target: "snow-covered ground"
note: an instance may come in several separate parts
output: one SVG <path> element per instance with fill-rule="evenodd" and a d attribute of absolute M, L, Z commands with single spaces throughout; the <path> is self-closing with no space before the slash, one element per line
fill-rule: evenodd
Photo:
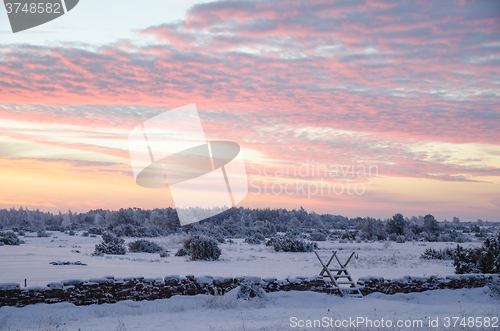
<path fill-rule="evenodd" d="M 249 245 L 238 239 L 235 244 L 220 244 L 222 254 L 219 261 L 189 261 L 184 257 L 175 257 L 175 253 L 180 246 L 180 237 L 155 238 L 151 239 L 170 248 L 171 256 L 162 259 L 159 254 L 137 253 L 127 253 L 126 255 L 97 257 L 91 255 L 96 244 L 102 241 L 100 237 L 71 236 L 58 232 L 51 232 L 52 237 L 43 238 L 33 237 L 21 237 L 27 243 L 19 246 L 0 246 L 0 282 L 16 282 L 24 285 L 25 278 L 30 286 L 45 286 L 50 282 L 76 278 L 85 279 L 110 275 L 117 277 L 142 276 L 155 278 L 173 274 L 177 275 L 248 276 L 273 277 L 281 278 L 300 276 L 312 276 L 318 274 L 321 267 L 314 253 L 292 253 L 276 252 L 270 247 L 263 245 Z M 398 278 L 405 275 L 418 276 L 438 275 L 439 276 L 452 275 L 454 271 L 451 261 L 421 260 L 420 255 L 427 248 L 454 248 L 457 244 L 447 243 L 419 243 L 415 242 L 399 243 L 390 242 L 352 243 L 327 242 L 318 242 L 320 256 L 326 261 L 334 250 L 338 250 L 341 261 L 346 260 L 352 251 L 357 252 L 359 258 L 351 260 L 348 269 L 355 280 L 361 277 L 370 275 L 388 278 Z M 51 261 L 80 261 L 88 265 L 50 265 Z M 480 242 L 460 244 L 464 246 L 479 246 Z M 127 242 L 135 239 L 127 238 Z"/>
<path fill-rule="evenodd" d="M 337 296 L 310 292 L 282 292 L 268 294 L 266 300 L 245 301 L 236 299 L 235 290 L 221 297 L 200 295 L 192 297 L 178 296 L 163 300 L 134 302 L 124 301 L 115 304 L 77 307 L 67 303 L 49 305 L 39 304 L 20 308 L 0 307 L 0 330 L 210 330 L 399 330 L 458 330 L 463 317 L 487 317 L 491 319 L 500 317 L 500 300 L 491 298 L 486 287 L 478 289 L 440 290 L 420 293 L 389 295 L 374 293 L 362 298 L 342 298 Z M 221 244 L 222 253 L 220 261 L 188 261 L 183 257 L 173 256 L 179 245 L 181 237 L 151 239 L 170 247 L 172 257 L 160 258 L 158 254 L 128 253 L 123 256 L 92 257 L 93 246 L 100 242 L 100 238 L 73 236 L 54 231 L 49 238 L 25 237 L 26 244 L 19 246 L 0 246 L 0 282 L 17 282 L 23 285 L 26 277 L 29 286 L 40 285 L 71 278 L 85 279 L 107 275 L 118 277 L 136 276 L 157 277 L 174 274 L 182 275 L 243 276 L 277 277 L 312 276 L 321 270 L 314 253 L 278 253 L 263 245 L 247 245 L 240 240 L 233 244 Z M 441 276 L 454 274 L 451 261 L 424 261 L 418 258 L 426 248 L 453 248 L 457 244 L 437 243 L 378 243 L 358 243 L 318 242 L 320 255 L 326 260 L 333 250 L 340 250 L 340 258 L 345 260 L 352 251 L 358 252 L 359 259 L 352 260 L 348 268 L 354 279 L 369 275 L 395 278 L 407 275 L 417 276 L 436 275 Z M 390 320 L 396 326 L 397 320 L 412 324 L 422 320 L 422 326 L 410 327 L 367 327 L 363 322 L 356 328 L 335 328 L 335 321 L 346 324 L 349 319 L 365 318 L 375 323 Z M 80 261 L 88 265 L 50 265 L 51 261 Z M 460 317 L 456 327 L 446 327 L 446 317 Z M 322 327 L 307 328 L 308 321 L 320 320 Z M 429 319 L 436 321 L 438 317 L 439 328 L 429 327 Z M 500 321 L 496 328 L 488 327 L 483 330 L 500 330 Z M 462 246 L 477 246 L 481 243 L 467 243 Z M 463 330 L 478 330 L 475 326 L 467 327 Z"/>
<path fill-rule="evenodd" d="M 76 306 L 66 303 L 60 303 L 51 305 L 39 304 L 21 308 L 9 307 L 0 307 L 0 330 L 108 330 L 116 331 L 133 330 L 215 330 L 389 330 L 479 330 L 480 328 L 445 327 L 446 318 L 460 317 L 460 322 L 463 317 L 487 317 L 492 320 L 500 315 L 500 302 L 487 295 L 485 287 L 480 289 L 440 290 L 409 294 L 384 295 L 379 293 L 374 293 L 362 298 L 343 298 L 332 295 L 309 292 L 281 292 L 268 294 L 267 300 L 244 301 L 236 299 L 234 290 L 221 297 L 200 295 L 192 297 L 176 296 L 169 299 L 150 301 L 124 301 L 113 304 L 90 306 Z M 399 323 L 409 323 L 416 327 L 404 328 L 366 327 L 366 320 L 381 323 L 383 318 L 386 327 L 388 319 L 395 327 Z M 358 321 L 359 317 L 366 319 L 355 328 L 335 328 L 335 321 L 346 324 L 350 318 Z M 329 327 L 306 328 L 307 320 L 324 322 L 325 318 Z M 435 321 L 438 317 L 439 328 L 429 328 L 429 319 Z M 483 330 L 499 330 L 490 327 Z"/>

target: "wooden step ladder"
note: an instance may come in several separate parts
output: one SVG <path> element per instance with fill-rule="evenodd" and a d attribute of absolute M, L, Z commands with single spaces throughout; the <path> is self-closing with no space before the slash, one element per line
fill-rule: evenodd
<path fill-rule="evenodd" d="M 358 258 L 356 253 L 354 251 L 343 265 L 337 257 L 337 251 L 333 251 L 332 255 L 325 265 L 316 251 L 313 251 L 316 255 L 322 266 L 322 269 L 319 275 L 325 278 L 330 278 L 332 290 L 339 292 L 340 296 L 347 294 L 358 297 L 363 297 L 358 286 L 357 286 L 348 272 L 346 267 L 353 257 Z M 334 258 L 335 258 L 338 263 L 340 267 L 336 268 L 330 268 L 330 265 Z M 341 286 L 339 285 L 350 285 L 348 286 Z"/>

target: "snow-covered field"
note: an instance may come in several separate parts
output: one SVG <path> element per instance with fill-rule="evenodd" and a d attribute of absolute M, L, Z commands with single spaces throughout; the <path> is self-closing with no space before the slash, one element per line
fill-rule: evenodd
<path fill-rule="evenodd" d="M 439 318 L 439 329 L 456 330 L 460 328 L 445 328 L 445 317 L 500 317 L 500 301 L 489 296 L 487 288 L 462 290 L 442 290 L 410 294 L 386 295 L 375 293 L 362 298 L 341 298 L 337 296 L 308 292 L 285 292 L 268 294 L 267 299 L 250 301 L 236 300 L 234 291 L 222 297 L 203 296 L 179 297 L 163 300 L 136 302 L 126 301 L 108 305 L 78 307 L 65 303 L 51 305 L 41 304 L 20 308 L 0 307 L 0 330 L 273 330 L 322 329 L 293 327 L 301 325 L 299 321 L 321 320 L 323 327 L 326 319 L 341 320 L 352 318 L 367 318 L 373 321 L 421 320 L 423 327 L 390 329 L 428 329 L 429 319 Z M 28 279 L 28 286 L 45 285 L 50 282 L 73 278 L 85 279 L 110 275 L 117 277 L 137 276 L 158 277 L 169 275 L 255 276 L 285 278 L 289 276 L 313 276 L 321 270 L 314 253 L 278 253 L 263 245 L 248 245 L 240 240 L 233 244 L 221 244 L 222 254 L 219 261 L 188 261 L 183 257 L 173 257 L 182 237 L 151 239 L 170 247 L 171 257 L 160 258 L 158 254 L 128 253 L 123 256 L 92 257 L 94 246 L 102 240 L 98 237 L 71 236 L 58 232 L 52 232 L 52 237 L 45 238 L 29 237 L 23 238 L 27 243 L 20 246 L 0 246 L 0 282 L 16 282 L 24 285 L 24 279 Z M 406 275 L 419 276 L 437 275 L 442 276 L 454 274 L 451 261 L 423 261 L 418 257 L 427 248 L 453 248 L 457 244 L 441 243 L 359 243 L 319 242 L 319 253 L 326 260 L 333 250 L 340 250 L 340 258 L 345 260 L 352 251 L 358 252 L 359 259 L 352 260 L 348 268 L 354 279 L 368 275 L 396 278 Z M 52 261 L 80 261 L 88 265 L 50 265 Z M 467 243 L 462 246 L 476 246 L 481 243 Z M 323 329 L 337 329 L 329 326 Z"/>
<path fill-rule="evenodd" d="M 314 253 L 292 253 L 276 252 L 270 247 L 263 245 L 249 245 L 238 239 L 234 244 L 219 244 L 222 254 L 219 261 L 189 261 L 184 257 L 175 257 L 175 253 L 180 246 L 181 236 L 149 239 L 169 247 L 172 256 L 161 258 L 159 254 L 139 253 L 130 253 L 120 256 L 109 255 L 102 257 L 91 256 L 96 243 L 101 242 L 101 237 L 83 237 L 78 235 L 72 236 L 59 232 L 51 232 L 52 237 L 41 238 L 35 237 L 21 237 L 27 243 L 19 246 L 0 246 L 0 282 L 15 282 L 24 284 L 24 279 L 28 279 L 28 286 L 45 286 L 50 282 L 74 278 L 84 279 L 109 275 L 117 277 L 140 276 L 156 278 L 174 274 L 178 275 L 247 276 L 273 277 L 282 278 L 300 276 L 311 276 L 319 273 L 320 265 Z M 436 275 L 441 276 L 454 274 L 451 261 L 422 261 L 419 257 L 426 248 L 454 248 L 457 244 L 447 243 L 419 243 L 415 242 L 399 243 L 390 242 L 352 243 L 327 242 L 318 242 L 320 256 L 326 261 L 332 250 L 341 250 L 339 254 L 341 261 L 346 260 L 352 251 L 357 252 L 359 258 L 351 260 L 348 269 L 354 279 L 370 275 L 388 278 L 397 278 L 405 275 L 420 276 Z M 48 264 L 53 261 L 80 261 L 87 266 L 72 265 L 58 266 Z M 481 245 L 477 242 L 460 244 L 467 247 Z M 126 238 L 127 242 L 136 239 Z"/>

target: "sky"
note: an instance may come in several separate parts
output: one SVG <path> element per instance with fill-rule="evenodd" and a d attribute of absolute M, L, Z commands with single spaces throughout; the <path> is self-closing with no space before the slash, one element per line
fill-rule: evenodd
<path fill-rule="evenodd" d="M 136 185 L 131 167 L 127 139 L 129 132 L 146 120 L 175 108 L 195 103 L 207 139 L 238 142 L 245 160 L 250 194 L 237 205 L 252 208 L 301 208 L 319 213 L 387 218 L 399 212 L 406 216 L 431 214 L 441 221 L 458 217 L 463 221 L 500 221 L 500 9 L 499 1 L 405 1 L 381 0 L 247 1 L 115 1 L 82 0 L 72 11 L 46 24 L 13 35 L 5 10 L 0 7 L 0 208 L 26 208 L 57 212 L 128 208 L 162 208 L 174 205 L 169 189 L 149 189 Z"/>

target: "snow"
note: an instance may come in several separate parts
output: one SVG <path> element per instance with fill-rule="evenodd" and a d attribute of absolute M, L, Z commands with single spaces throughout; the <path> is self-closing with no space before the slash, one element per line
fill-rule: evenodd
<path fill-rule="evenodd" d="M 0 290 L 15 290 L 20 288 L 20 284 L 16 283 L 0 283 Z"/>
<path fill-rule="evenodd" d="M 290 327 L 290 318 L 295 317 L 301 320 L 320 320 L 325 317 L 341 320 L 360 317 L 372 319 L 411 320 L 422 320 L 426 326 L 429 318 L 439 318 L 442 324 L 444 317 L 467 317 L 471 316 L 492 317 L 500 315 L 500 302 L 487 295 L 488 288 L 476 289 L 440 290 L 408 294 L 385 295 L 380 293 L 373 293 L 363 298 L 341 297 L 326 294 L 310 292 L 280 292 L 267 294 L 266 300 L 252 300 L 248 301 L 236 299 L 234 290 L 221 297 L 200 295 L 194 296 L 175 296 L 169 299 L 150 301 L 123 301 L 113 304 L 86 306 L 76 306 L 66 303 L 30 305 L 22 308 L 8 307 L 0 307 L 0 330 L 56 330 L 56 324 L 62 330 L 188 330 L 305 330 Z M 414 330 L 426 330 L 429 328 L 417 328 Z M 431 330 L 446 330 L 433 328 Z"/>
<path fill-rule="evenodd" d="M 375 319 L 418 319 L 428 323 L 429 318 L 439 318 L 442 324 L 444 317 L 500 317 L 500 301 L 491 297 L 487 287 L 477 289 L 437 290 L 418 293 L 387 295 L 376 292 L 362 298 L 343 297 L 313 292 L 280 292 L 266 294 L 266 300 L 256 299 L 247 301 L 236 298 L 237 288 L 223 296 L 175 296 L 169 299 L 150 301 L 123 301 L 113 304 L 77 306 L 67 303 L 29 305 L 22 308 L 0 307 L 0 330 L 163 330 L 305 330 L 290 327 L 290 318 L 295 317 L 299 320 L 320 320 L 325 317 L 339 320 L 359 317 Z M 95 245 L 101 241 L 100 237 L 71 236 L 54 231 L 51 238 L 26 237 L 23 246 L 0 246 L 0 289 L 17 288 L 27 279 L 28 286 L 62 288 L 85 282 L 102 283 L 110 280 L 121 281 L 137 278 L 147 280 L 180 279 L 187 276 L 200 282 L 223 281 L 228 277 L 243 277 L 250 282 L 259 282 L 263 279 L 298 281 L 308 276 L 317 277 L 322 268 L 314 253 L 278 253 L 263 245 L 249 245 L 240 240 L 233 244 L 221 244 L 222 255 L 219 261 L 192 261 L 173 255 L 180 245 L 170 238 L 154 238 L 150 240 L 170 246 L 171 256 L 161 259 L 158 254 L 131 253 L 121 256 L 91 256 Z M 333 250 L 338 250 L 340 261 L 345 261 L 353 250 L 360 258 L 351 260 L 348 269 L 354 279 L 400 278 L 404 280 L 434 276 L 439 277 L 453 276 L 452 261 L 420 260 L 420 254 L 427 248 L 454 248 L 457 244 L 443 243 L 357 243 L 319 242 L 318 254 L 327 261 Z M 88 265 L 50 265 L 50 261 L 81 261 Z M 466 247 L 481 245 L 477 242 L 461 244 Z M 450 328 L 430 328 L 434 330 L 450 330 Z M 428 330 L 425 326 L 414 330 Z"/>
<path fill-rule="evenodd" d="M 108 279 L 106 278 L 90 278 L 88 282 L 100 284 L 103 284 L 108 283 Z"/>
<path fill-rule="evenodd" d="M 47 286 L 52 289 L 63 289 L 64 285 L 64 283 L 62 282 L 52 282 L 47 285 Z"/>
<path fill-rule="evenodd" d="M 95 245 L 101 242 L 100 237 L 83 237 L 78 235 L 72 236 L 58 232 L 50 232 L 52 236 L 44 238 L 32 237 L 21 238 L 27 242 L 19 246 L 0 246 L 0 281 L 23 284 L 26 278 L 29 286 L 46 286 L 48 283 L 65 279 L 80 279 L 101 278 L 107 275 L 124 278 L 133 277 L 162 278 L 166 275 L 197 276 L 208 275 L 224 277 L 256 276 L 264 278 L 271 277 L 282 279 L 288 277 L 309 276 L 320 273 L 321 267 L 314 253 L 296 253 L 276 252 L 270 247 L 263 245 L 249 245 L 238 239 L 235 244 L 219 244 L 222 254 L 219 261 L 190 261 L 183 257 L 173 256 L 181 244 L 172 244 L 170 238 L 154 238 L 150 240 L 168 245 L 172 256 L 161 258 L 159 254 L 139 253 L 129 253 L 118 256 L 106 255 L 102 257 L 92 256 Z M 358 243 L 318 242 L 318 252 L 324 261 L 330 257 L 332 250 L 339 250 L 338 255 L 341 261 L 345 261 L 352 251 L 356 251 L 360 259 L 352 259 L 347 268 L 354 279 L 370 275 L 387 278 L 398 278 L 406 275 L 419 276 L 428 276 L 432 275 L 443 276 L 451 275 L 455 272 L 451 261 L 424 260 L 418 259 L 425 248 L 454 248 L 457 244 L 447 243 L 427 243 L 423 244 L 414 242 L 392 243 L 387 247 L 387 242 Z M 88 265 L 50 265 L 51 261 L 80 261 Z M 481 245 L 477 242 L 461 244 L 466 247 Z M 126 238 L 127 242 L 136 239 Z"/>

